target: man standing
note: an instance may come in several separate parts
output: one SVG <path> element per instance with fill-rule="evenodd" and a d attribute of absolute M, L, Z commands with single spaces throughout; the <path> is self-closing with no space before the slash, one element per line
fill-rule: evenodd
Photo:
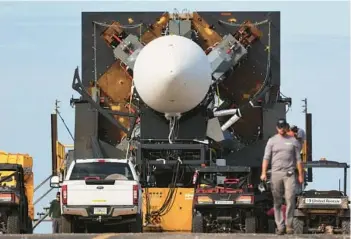
<path fill-rule="evenodd" d="M 291 128 L 291 130 L 294 134 L 300 145 L 300 146 L 301 151 L 303 146 L 305 139 L 306 141 L 306 134 L 304 130 L 294 125 L 292 125 Z"/>
<path fill-rule="evenodd" d="M 60 219 L 61 215 L 60 200 L 60 192 L 57 192 L 56 197 L 51 203 L 49 211 L 49 215 L 52 219 L 52 227 L 53 233 L 59 233 L 60 231 L 60 226 L 61 222 Z"/>
<path fill-rule="evenodd" d="M 285 119 L 280 119 L 277 123 L 277 129 L 278 133 L 269 139 L 266 146 L 262 164 L 261 180 L 265 181 L 267 177 L 266 173 L 268 168 L 269 162 L 271 162 L 271 185 L 274 204 L 274 215 L 277 228 L 277 234 L 280 235 L 284 234 L 285 223 L 281 208 L 283 200 L 283 194 L 285 194 L 286 208 L 286 230 L 287 234 L 293 234 L 293 217 L 295 206 L 295 197 L 296 179 L 295 170 L 297 165 L 298 171 L 298 181 L 301 185 L 303 182 L 303 168 L 301 163 L 301 159 L 298 141 L 293 137 L 286 134 L 288 130 L 288 125 Z"/>

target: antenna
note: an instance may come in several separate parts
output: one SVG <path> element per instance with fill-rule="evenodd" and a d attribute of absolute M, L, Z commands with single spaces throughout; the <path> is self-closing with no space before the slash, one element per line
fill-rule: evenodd
<path fill-rule="evenodd" d="M 303 113 L 307 114 L 308 110 L 307 105 L 307 98 L 306 98 L 301 101 L 304 103 L 302 107 L 303 107 L 303 109 L 302 113 Z"/>

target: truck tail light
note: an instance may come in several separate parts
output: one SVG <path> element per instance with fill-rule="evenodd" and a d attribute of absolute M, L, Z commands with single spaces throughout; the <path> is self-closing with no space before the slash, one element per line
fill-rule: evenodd
<path fill-rule="evenodd" d="M 67 185 L 62 185 L 62 193 L 61 191 L 62 197 L 62 204 L 65 204 L 66 206 L 68 197 Z"/>
<path fill-rule="evenodd" d="M 138 185 L 133 185 L 133 203 L 134 205 L 138 205 L 138 200 L 139 192 L 138 188 L 139 189 Z"/>
<path fill-rule="evenodd" d="M 15 194 L 11 193 L 7 193 L 5 194 L 1 193 L 0 196 L 0 200 L 3 202 L 13 202 L 11 203 L 15 202 L 16 198 L 15 199 Z"/>

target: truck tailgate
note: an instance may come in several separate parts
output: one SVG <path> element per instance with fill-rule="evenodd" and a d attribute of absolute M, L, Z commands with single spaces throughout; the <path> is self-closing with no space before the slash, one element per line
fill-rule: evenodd
<path fill-rule="evenodd" d="M 67 205 L 133 205 L 133 185 L 137 185 L 137 181 L 132 181 L 116 180 L 114 185 L 105 185 L 101 184 L 93 185 L 86 185 L 85 181 L 77 180 L 73 181 L 67 181 Z"/>

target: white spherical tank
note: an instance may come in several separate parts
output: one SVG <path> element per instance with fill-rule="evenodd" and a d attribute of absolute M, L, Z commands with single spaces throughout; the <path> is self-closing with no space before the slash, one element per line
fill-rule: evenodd
<path fill-rule="evenodd" d="M 191 40 L 181 36 L 172 35 L 170 36 L 163 36 L 153 40 L 142 49 L 135 62 L 133 76 L 136 89 L 143 102 L 156 111 L 167 114 L 184 113 L 196 107 L 204 98 L 208 91 L 212 81 L 212 73 L 211 66 L 204 51 L 197 44 Z"/>

